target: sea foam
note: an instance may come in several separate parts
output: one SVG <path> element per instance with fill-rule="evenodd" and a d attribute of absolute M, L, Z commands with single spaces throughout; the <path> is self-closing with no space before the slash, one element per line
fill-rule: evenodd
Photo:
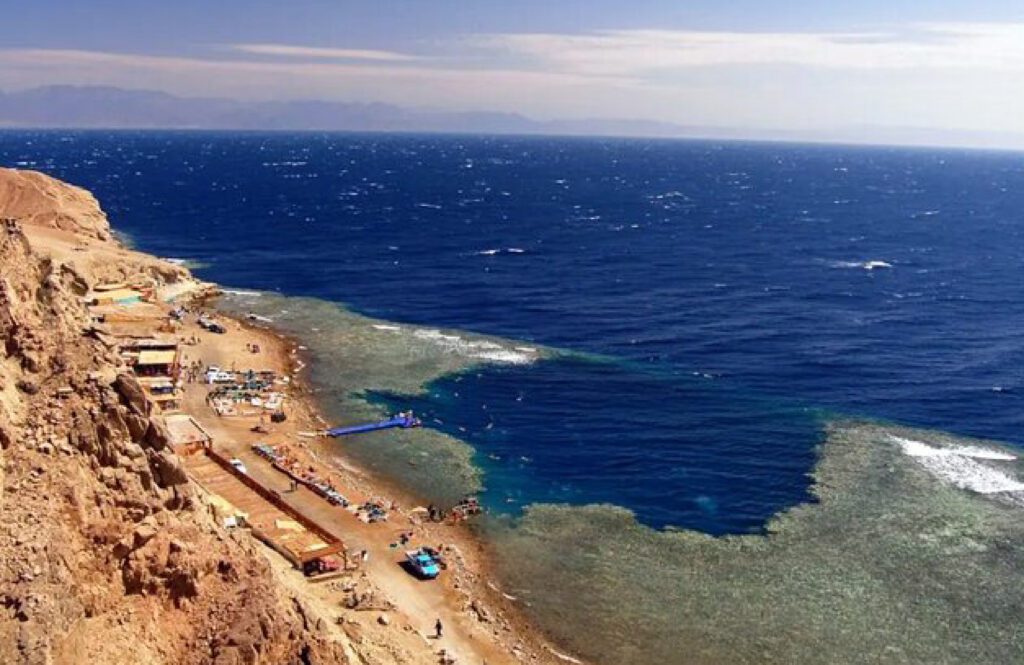
<path fill-rule="evenodd" d="M 1014 461 L 1018 459 L 1013 455 L 996 450 L 970 446 L 962 446 L 947 448 L 932 446 L 923 442 L 891 435 L 891 439 L 899 445 L 904 453 L 911 457 L 932 474 L 960 488 L 983 494 L 1024 491 L 1024 484 L 1012 476 L 976 460 L 1001 461 Z"/>
<path fill-rule="evenodd" d="M 886 268 L 892 268 L 892 264 L 882 260 L 868 260 L 864 261 L 832 261 L 829 265 L 834 268 L 857 268 L 869 271 Z"/>
<path fill-rule="evenodd" d="M 415 338 L 434 343 L 441 351 L 481 361 L 502 364 L 528 364 L 537 360 L 537 353 L 535 349 L 525 350 L 529 347 L 515 347 L 509 348 L 491 340 L 468 340 L 458 335 L 444 333 L 436 329 L 419 329 L 412 332 Z"/>

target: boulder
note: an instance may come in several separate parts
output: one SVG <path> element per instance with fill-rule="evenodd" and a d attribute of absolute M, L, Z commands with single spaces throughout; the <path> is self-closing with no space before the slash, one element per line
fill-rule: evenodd
<path fill-rule="evenodd" d="M 148 407 L 148 403 L 144 392 L 141 386 L 133 375 L 126 373 L 119 373 L 115 380 L 113 387 L 121 397 L 124 404 L 134 413 L 141 416 L 147 416 Z"/>
<path fill-rule="evenodd" d="M 161 451 L 151 451 L 149 455 L 150 463 L 160 487 L 171 487 L 188 483 L 188 478 L 184 467 L 180 459 L 172 452 L 164 450 Z"/>
<path fill-rule="evenodd" d="M 158 451 L 162 450 L 169 449 L 172 441 L 171 435 L 164 421 L 160 418 L 154 418 L 149 420 L 149 426 L 142 441 L 145 445 Z"/>

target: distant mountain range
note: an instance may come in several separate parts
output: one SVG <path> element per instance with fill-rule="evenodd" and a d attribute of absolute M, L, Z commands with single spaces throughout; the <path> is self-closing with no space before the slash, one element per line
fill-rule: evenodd
<path fill-rule="evenodd" d="M 47 86 L 23 91 L 0 93 L 0 127 L 18 127 L 279 130 L 380 131 L 523 134 L 569 134 L 671 137 L 694 135 L 699 129 L 652 121 L 593 119 L 539 121 L 514 113 L 486 112 L 449 112 L 411 109 L 380 103 L 357 103 L 322 101 L 279 101 L 249 102 L 218 98 L 183 98 L 162 92 L 93 86 Z"/>
<path fill-rule="evenodd" d="M 388 104 L 307 100 L 279 101 L 242 101 L 223 98 L 179 97 L 160 91 L 123 89 L 114 87 L 58 85 L 5 93 L 0 90 L 0 128 L 168 129 L 412 132 L 491 134 L 577 135 L 671 138 L 692 138 L 918 146 L 948 146 L 1024 150 L 1024 135 L 1004 132 L 862 125 L 839 127 L 829 130 L 775 130 L 688 125 L 633 119 L 572 119 L 541 121 L 516 113 L 492 112 L 451 112 L 400 107 Z"/>

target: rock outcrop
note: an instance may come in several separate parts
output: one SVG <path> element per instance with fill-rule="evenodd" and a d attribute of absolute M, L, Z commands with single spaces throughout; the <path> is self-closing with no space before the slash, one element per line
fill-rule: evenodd
<path fill-rule="evenodd" d="M 107 216 L 91 193 L 38 172 L 0 168 L 0 221 L 14 221 L 30 232 L 33 250 L 63 265 L 73 265 L 77 277 L 72 285 L 75 292 L 82 296 L 88 284 L 143 278 L 153 282 L 179 288 L 196 283 L 188 270 L 181 266 L 124 247 L 113 239 Z"/>
<path fill-rule="evenodd" d="M 167 445 L 167 430 L 146 415 L 143 392 L 130 374 L 119 374 L 116 352 L 86 333 L 89 319 L 80 294 L 90 278 L 70 264 L 34 251 L 20 224 L 41 224 L 85 234 L 99 242 L 110 236 L 105 218 L 68 212 L 74 208 L 99 210 L 90 194 L 38 174 L 1 171 L 0 176 L 0 216 L 23 219 L 0 221 L 0 480 L 0 663 L 346 663 L 345 645 L 323 627 L 315 612 L 273 580 L 267 560 L 248 536 L 220 531 L 200 504 L 179 460 Z"/>
<path fill-rule="evenodd" d="M 100 240 L 110 240 L 110 226 L 94 196 L 86 190 L 57 180 L 39 172 L 0 168 L 0 217 L 16 219 L 23 223 L 53 228 Z"/>

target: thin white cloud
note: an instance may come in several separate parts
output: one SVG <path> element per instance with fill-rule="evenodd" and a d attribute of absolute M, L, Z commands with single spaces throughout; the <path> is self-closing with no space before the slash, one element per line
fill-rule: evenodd
<path fill-rule="evenodd" d="M 334 49 L 277 44 L 234 44 L 209 57 L 163 56 L 61 49 L 0 49 L 0 90 L 63 83 L 157 89 L 188 96 L 222 96 L 243 99 L 312 99 L 391 102 L 402 106 L 519 112 L 537 117 L 629 117 L 717 127 L 832 132 L 834 127 L 879 126 L 1024 133 L 1024 89 L 1012 84 L 1024 75 L 1024 24 L 942 23 L 904 26 L 888 31 L 754 33 L 648 30 L 611 31 L 587 34 L 517 34 L 485 35 L 439 43 L 415 56 L 389 51 Z"/>
<path fill-rule="evenodd" d="M 819 68 L 873 70 L 914 69 L 979 69 L 1024 70 L 1024 24 L 967 24 L 938 23 L 913 26 L 898 32 L 781 32 L 769 33 L 646 30 L 607 31 L 588 34 L 554 34 L 536 33 L 484 35 L 471 39 L 474 46 L 525 59 L 535 67 L 592 76 L 642 76 L 699 67 L 730 65 L 790 65 Z"/>
<path fill-rule="evenodd" d="M 515 110 L 516 103 L 531 99 L 542 101 L 575 91 L 588 96 L 604 94 L 592 79 L 572 74 L 525 70 L 507 67 L 478 68 L 428 65 L 423 63 L 304 61 L 291 59 L 267 61 L 231 58 L 206 58 L 148 55 L 68 49 L 0 49 L 0 90 L 55 84 L 110 85 L 128 88 L 158 89 L 187 96 L 228 96 L 240 99 L 311 99 L 390 102 L 403 105 L 486 110 Z M 613 80 L 603 79 L 601 85 L 615 84 Z"/>
<path fill-rule="evenodd" d="M 546 81 L 552 84 L 570 84 L 584 82 L 583 78 L 569 74 L 521 70 L 499 67 L 488 69 L 452 67 L 405 66 L 399 63 L 379 62 L 300 62 L 293 60 L 256 61 L 243 59 L 150 55 L 71 49 L 0 49 L 0 79 L 4 73 L 3 66 L 48 70 L 55 73 L 89 70 L 99 74 L 106 73 L 113 75 L 126 71 L 149 71 L 181 74 L 270 75 L 304 78 L 343 77 L 376 78 L 383 81 L 395 77 L 475 81 L 488 76 L 500 78 L 521 78 L 524 83 L 532 81 Z"/>
<path fill-rule="evenodd" d="M 229 50 L 250 54 L 294 58 L 349 60 L 377 61 L 382 62 L 409 62 L 423 59 L 422 57 L 393 51 L 383 50 L 352 49 L 315 47 L 265 43 L 240 43 L 226 45 Z"/>

